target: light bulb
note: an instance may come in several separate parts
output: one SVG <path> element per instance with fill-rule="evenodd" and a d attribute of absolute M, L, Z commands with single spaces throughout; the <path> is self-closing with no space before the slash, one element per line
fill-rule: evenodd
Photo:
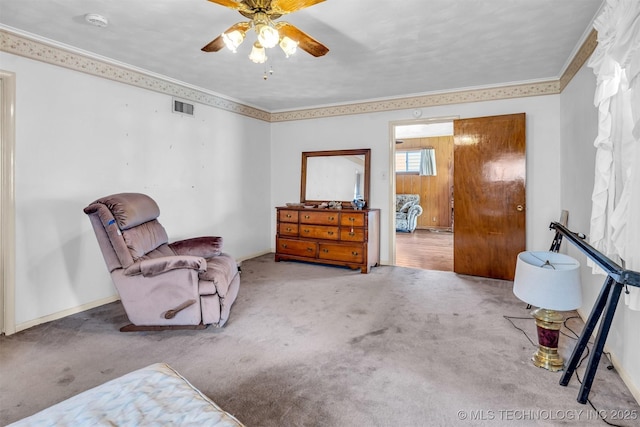
<path fill-rule="evenodd" d="M 225 44 L 228 49 L 235 53 L 238 46 L 243 42 L 244 38 L 244 34 L 237 30 L 235 30 L 228 33 L 222 33 L 222 37 Z"/>
<path fill-rule="evenodd" d="M 291 55 L 292 55 L 296 52 L 298 44 L 298 42 L 293 40 L 286 36 L 285 35 L 280 42 L 280 46 L 284 52 L 287 58 Z"/>
<path fill-rule="evenodd" d="M 255 63 L 262 63 L 266 62 L 267 58 L 265 50 L 258 42 L 255 42 L 253 46 L 252 50 L 249 56 L 249 59 Z"/>
<path fill-rule="evenodd" d="M 261 25 L 258 30 L 258 40 L 264 48 L 271 48 L 277 45 L 279 40 L 279 35 L 277 30 L 273 27 L 269 25 Z"/>

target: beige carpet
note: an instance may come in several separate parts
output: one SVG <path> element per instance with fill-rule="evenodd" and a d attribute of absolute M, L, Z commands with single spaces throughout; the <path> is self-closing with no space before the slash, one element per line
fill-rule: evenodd
<path fill-rule="evenodd" d="M 118 302 L 26 330 L 10 337 L 0 337 L 0 424 L 9 423 L 125 373 L 161 361 L 171 365 L 209 397 L 248 426 L 422 426 L 475 425 L 604 425 L 590 406 L 577 403 L 579 381 L 574 377 L 568 387 L 558 386 L 559 374 L 534 367 L 529 360 L 535 346 L 503 316 L 526 317 L 512 321 L 535 341 L 535 327 L 524 305 L 513 296 L 510 282 L 462 276 L 453 273 L 383 266 L 366 275 L 346 269 L 289 262 L 274 263 L 272 254 L 243 262 L 240 294 L 224 329 L 143 333 L 119 333 L 118 328 L 128 322 Z M 619 410 L 640 412 L 640 408 L 614 369 L 608 371 L 604 357 L 589 398 L 604 415 Z M 560 341 L 567 358 L 575 341 L 563 336 Z M 567 325 L 578 332 L 582 325 L 579 319 L 570 319 Z M 638 425 L 636 421 L 615 421 L 619 425 Z"/>

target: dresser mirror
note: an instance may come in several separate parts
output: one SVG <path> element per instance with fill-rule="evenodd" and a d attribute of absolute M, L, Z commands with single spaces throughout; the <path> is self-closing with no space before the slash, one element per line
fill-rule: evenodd
<path fill-rule="evenodd" d="M 301 184 L 301 203 L 308 205 L 317 205 L 321 203 L 333 201 L 342 202 L 344 207 L 351 207 L 351 203 L 358 194 L 367 204 L 369 200 L 370 174 L 370 149 L 353 149 L 347 150 L 314 151 L 302 153 Z"/>

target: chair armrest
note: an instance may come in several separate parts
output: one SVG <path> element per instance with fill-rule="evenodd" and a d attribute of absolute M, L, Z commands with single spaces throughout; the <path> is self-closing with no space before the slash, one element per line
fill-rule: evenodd
<path fill-rule="evenodd" d="M 411 208 L 416 205 L 414 201 L 409 201 L 403 204 L 403 205 L 398 212 L 407 213 L 409 212 L 410 208 Z"/>
<path fill-rule="evenodd" d="M 422 214 L 423 212 L 423 208 L 419 205 L 414 205 L 409 208 L 408 213 L 409 216 L 418 216 Z"/>
<path fill-rule="evenodd" d="M 199 272 L 204 272 L 207 268 L 207 262 L 203 257 L 189 256 L 167 256 L 150 259 L 146 259 L 139 262 L 139 272 L 145 277 L 153 277 L 171 270 L 182 269 L 189 269 L 196 270 Z"/>
<path fill-rule="evenodd" d="M 204 237 L 200 237 L 181 240 L 171 243 L 168 246 L 178 255 L 187 255 L 208 258 L 220 255 L 222 251 L 223 243 L 222 237 L 214 236 L 206 236 Z"/>
<path fill-rule="evenodd" d="M 423 208 L 419 205 L 415 205 L 408 209 L 407 218 L 410 223 L 415 220 L 417 220 L 417 217 L 421 215 L 423 212 Z"/>

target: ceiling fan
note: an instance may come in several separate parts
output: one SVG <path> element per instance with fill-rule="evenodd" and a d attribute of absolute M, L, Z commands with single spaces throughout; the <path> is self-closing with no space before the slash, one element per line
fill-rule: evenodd
<path fill-rule="evenodd" d="M 235 53 L 238 46 L 243 42 L 247 32 L 252 28 L 257 32 L 257 40 L 254 44 L 249 58 L 255 63 L 264 63 L 267 59 L 265 49 L 280 45 L 287 58 L 296 51 L 298 47 L 315 57 L 319 57 L 324 55 L 330 50 L 321 43 L 288 22 L 272 22 L 282 16 L 319 3 L 326 0 L 207 0 L 209 1 L 236 10 L 250 21 L 239 22 L 233 25 L 201 49 L 206 52 L 216 52 L 226 46 Z"/>

